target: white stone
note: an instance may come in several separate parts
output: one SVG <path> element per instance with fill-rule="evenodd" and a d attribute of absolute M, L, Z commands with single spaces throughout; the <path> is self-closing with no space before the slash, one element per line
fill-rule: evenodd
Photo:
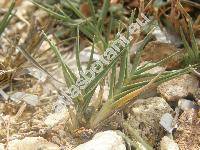
<path fill-rule="evenodd" d="M 197 108 L 197 107 L 194 102 L 186 99 L 180 99 L 178 102 L 179 109 L 180 107 L 183 111 L 187 111 L 188 110 Z"/>
<path fill-rule="evenodd" d="M 160 122 L 160 123 L 165 129 L 167 131 L 170 133 L 172 133 L 173 129 L 174 129 L 172 125 L 173 121 L 173 118 L 171 114 L 167 113 L 166 113 L 161 117 Z"/>
<path fill-rule="evenodd" d="M 26 69 L 30 72 L 28 74 L 32 75 L 34 77 L 40 81 L 43 82 L 45 82 L 47 77 L 47 76 L 48 75 L 39 69 L 34 67 L 30 67 Z"/>
<path fill-rule="evenodd" d="M 68 111 L 67 108 L 63 108 L 63 109 L 57 112 L 49 114 L 45 119 L 44 122 L 47 126 L 52 127 L 61 121 L 69 117 Z"/>
<path fill-rule="evenodd" d="M 168 38 L 167 40 L 166 34 L 159 28 L 161 27 L 157 27 L 152 33 L 156 38 L 157 41 L 164 43 L 171 43 L 171 42 Z"/>
<path fill-rule="evenodd" d="M 166 136 L 164 136 L 161 141 L 160 146 L 161 146 L 161 150 L 179 150 L 178 144 L 174 142 L 175 141 Z"/>
<path fill-rule="evenodd" d="M 55 144 L 49 142 L 45 139 L 41 137 L 27 137 L 21 140 L 15 139 L 17 140 L 10 141 L 8 144 L 8 150 L 37 150 L 41 149 L 48 150 L 60 150 L 59 146 L 58 146 Z"/>
<path fill-rule="evenodd" d="M 18 102 L 22 100 L 23 101 L 24 101 L 29 104 L 33 106 L 37 106 L 39 102 L 39 99 L 37 95 L 30 94 L 23 92 L 17 92 L 13 94 L 10 96 L 10 99 L 16 102 L 16 103 L 20 103 Z"/>
<path fill-rule="evenodd" d="M 85 143 L 80 145 L 73 150 L 126 150 L 126 147 L 123 140 L 121 136 L 117 135 L 118 134 L 114 131 L 109 130 L 107 131 L 101 132 L 96 134 L 93 138 L 93 139 Z"/>
<path fill-rule="evenodd" d="M 4 144 L 0 143 L 0 150 L 6 150 L 4 148 Z"/>

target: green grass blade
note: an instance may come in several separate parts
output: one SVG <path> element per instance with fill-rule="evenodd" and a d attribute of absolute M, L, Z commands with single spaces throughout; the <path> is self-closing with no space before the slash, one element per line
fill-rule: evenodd
<path fill-rule="evenodd" d="M 115 90 L 115 86 L 116 74 L 116 64 L 114 64 L 112 68 L 112 72 L 110 82 L 109 88 L 110 87 L 109 91 L 109 95 L 108 99 L 112 99 L 114 95 Z"/>
<path fill-rule="evenodd" d="M 104 67 L 103 71 L 96 75 L 94 79 L 93 78 L 93 82 L 92 80 L 85 89 L 85 93 L 86 93 L 84 96 L 85 103 L 88 104 L 89 104 L 90 99 L 88 97 L 94 94 L 95 89 L 98 85 L 100 81 L 104 78 L 105 78 L 105 77 L 115 64 L 118 60 L 122 54 L 126 49 L 124 47 L 124 49 L 120 51 L 116 57 L 106 66 Z"/>
<path fill-rule="evenodd" d="M 43 34 L 46 40 L 49 44 L 52 50 L 56 56 L 62 67 L 63 72 L 65 79 L 67 85 L 70 86 L 74 84 L 75 84 L 76 77 L 75 74 L 73 74 L 69 67 L 65 64 L 61 55 L 58 49 L 53 42 L 50 41 L 45 33 L 43 31 Z"/>
<path fill-rule="evenodd" d="M 89 70 L 93 61 L 94 52 L 95 46 L 95 37 L 94 35 L 93 41 L 92 48 L 89 60 L 87 65 L 87 69 L 85 70 Z"/>
<path fill-rule="evenodd" d="M 15 0 L 13 0 L 10 6 L 8 11 L 2 20 L 0 24 L 0 37 L 1 35 L 9 23 L 13 15 L 12 16 L 12 11 L 15 5 Z"/>
<path fill-rule="evenodd" d="M 100 29 L 103 24 L 103 20 L 104 20 L 108 12 L 110 4 L 110 1 L 108 0 L 104 0 L 102 11 L 98 20 L 98 21 L 97 25 L 99 29 Z"/>
<path fill-rule="evenodd" d="M 68 0 L 65 0 L 66 3 L 77 16 L 81 18 L 76 20 L 72 19 L 68 16 L 66 15 L 62 15 L 53 11 L 52 9 L 48 8 L 43 4 L 41 4 L 33 0 L 31 0 L 34 4 L 47 12 L 54 17 L 65 22 L 63 23 L 68 26 L 74 26 L 81 25 L 80 27 L 80 31 L 84 33 L 86 36 L 92 40 L 94 34 L 95 34 L 97 39 L 103 42 L 105 48 L 107 45 L 99 30 L 95 25 L 91 23 L 91 19 L 86 18 L 74 5 L 73 3 Z M 63 14 L 62 11 L 61 13 Z M 82 25 L 83 24 L 85 25 Z"/>
<path fill-rule="evenodd" d="M 124 54 L 123 52 L 120 65 L 120 69 L 118 81 L 116 87 L 116 89 L 120 89 L 123 85 L 123 84 L 125 77 L 126 69 L 127 65 L 126 67 L 127 57 L 127 51 L 124 51 Z"/>
<path fill-rule="evenodd" d="M 108 30 L 106 34 L 106 41 L 109 41 L 109 37 L 113 28 L 114 18 L 113 13 L 111 11 L 110 18 L 110 22 L 108 28 Z"/>
<path fill-rule="evenodd" d="M 191 23 L 191 19 L 189 19 L 189 27 L 191 42 L 192 48 L 195 54 L 197 60 L 199 57 L 199 55 L 198 57 L 199 53 L 199 50 L 196 39 L 194 33 L 193 28 Z"/>
<path fill-rule="evenodd" d="M 123 85 L 124 81 L 129 75 L 129 70 L 130 60 L 130 56 L 131 42 L 129 42 L 129 43 L 126 47 L 127 50 L 126 50 L 122 56 L 120 66 L 120 70 L 119 75 L 118 82 L 116 86 L 116 89 L 120 89 Z M 129 24 L 131 24 L 134 18 L 134 13 L 131 13 L 131 16 Z M 127 39 L 129 39 L 128 37 L 132 36 L 128 34 L 130 33 L 129 32 L 128 30 L 126 37 L 127 35 Z M 123 21 L 121 24 L 123 25 Z M 124 24 L 125 28 L 128 28 L 125 26 Z"/>
<path fill-rule="evenodd" d="M 136 70 L 133 76 L 136 75 L 142 74 L 144 72 L 153 68 L 157 66 L 159 66 L 163 64 L 173 57 L 181 53 L 182 52 L 178 51 L 161 60 L 155 63 L 149 65 L 148 63 L 145 65 L 141 67 Z"/>
<path fill-rule="evenodd" d="M 142 43 L 138 49 L 136 53 L 135 59 L 133 64 L 131 74 L 134 74 L 140 62 L 140 58 L 143 50 L 146 44 L 152 39 L 152 34 L 150 33 L 152 32 L 148 33 L 146 37 L 144 39 Z"/>
<path fill-rule="evenodd" d="M 81 66 L 80 59 L 79 54 L 80 56 L 80 37 L 79 30 L 79 26 L 77 26 L 77 34 L 76 45 L 76 49 L 75 47 L 76 51 L 75 54 L 76 54 L 76 58 L 77 66 L 80 74 L 81 71 L 83 71 Z"/>
<path fill-rule="evenodd" d="M 31 2 L 40 8 L 46 11 L 47 12 L 52 16 L 53 16 L 58 19 L 65 21 L 71 21 L 70 17 L 68 16 L 64 16 L 58 13 L 57 13 L 49 8 L 48 8 L 42 4 L 39 3 L 34 0 L 30 0 Z"/>
<path fill-rule="evenodd" d="M 126 49 L 124 49 L 118 54 L 119 55 L 115 57 L 117 58 L 114 58 L 105 68 L 104 66 L 104 70 L 95 76 L 94 80 L 90 82 L 88 86 L 86 87 L 85 92 L 88 93 L 92 90 L 95 89 L 93 88 L 97 86 L 95 85 L 98 85 L 100 81 L 101 80 L 106 76 L 109 71 L 117 61 L 120 57 L 124 51 Z"/>
<path fill-rule="evenodd" d="M 60 7 L 56 6 L 55 7 L 59 12 L 60 10 L 60 13 L 64 16 L 68 16 Z"/>
<path fill-rule="evenodd" d="M 181 39 L 182 38 L 184 46 L 186 48 L 188 55 L 190 63 L 189 61 L 190 64 L 192 60 L 193 62 L 195 59 L 195 55 L 193 51 L 190 47 L 183 32 L 183 30 L 180 26 Z"/>
<path fill-rule="evenodd" d="M 189 72 L 190 70 L 188 66 L 187 68 L 171 71 L 164 73 L 155 81 L 155 84 L 158 85 L 164 82 L 168 81 L 181 75 Z M 121 90 L 119 94 L 115 95 L 113 99 L 115 101 L 126 95 L 131 92 L 140 88 L 144 86 L 150 82 L 150 80 L 145 80 L 147 81 L 144 81 L 136 83 L 129 85 L 124 86 Z M 153 79 L 157 74 L 153 75 L 152 76 Z"/>
<path fill-rule="evenodd" d="M 80 109 L 81 113 L 84 113 L 88 106 L 90 102 L 95 91 L 97 87 L 97 86 L 92 90 L 94 91 L 92 91 L 82 98 L 85 100 L 83 104 Z"/>
<path fill-rule="evenodd" d="M 91 24 L 91 20 L 89 20 L 75 7 L 69 0 L 65 0 L 70 7 L 77 16 L 85 20 L 87 20 L 88 26 L 88 27 L 91 31 L 90 33 L 90 37 L 94 34 L 95 34 L 97 39 L 103 42 L 104 46 L 104 49 L 107 45 L 103 37 L 102 36 L 101 32 L 100 31 L 100 26 L 95 26 L 92 22 Z M 82 31 L 82 29 L 80 26 L 80 30 Z"/>
<path fill-rule="evenodd" d="M 94 23 L 96 21 L 95 10 L 93 3 L 91 0 L 87 0 L 87 1 L 89 5 L 90 10 Z"/>
<path fill-rule="evenodd" d="M 68 4 L 70 9 L 73 10 L 73 11 L 77 16 L 81 18 L 86 19 L 86 17 L 73 5 L 71 1 L 70 3 L 70 0 L 66 0 L 64 1 Z"/>
<path fill-rule="evenodd" d="M 130 69 L 131 64 L 130 59 L 131 55 L 130 57 L 131 44 L 131 40 L 130 43 L 128 46 L 127 57 L 127 59 L 126 64 L 127 62 L 126 67 L 126 79 L 129 78 L 131 71 L 131 67 Z M 130 16 L 129 26 L 132 24 L 135 18 L 135 8 L 134 11 L 131 12 L 131 18 Z M 129 28 L 126 29 L 128 29 L 127 36 L 128 37 L 132 36 L 131 34 L 130 36 Z"/>

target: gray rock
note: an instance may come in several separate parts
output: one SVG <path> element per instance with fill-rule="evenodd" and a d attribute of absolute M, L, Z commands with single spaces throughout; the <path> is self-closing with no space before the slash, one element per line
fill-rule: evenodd
<path fill-rule="evenodd" d="M 126 150 L 126 147 L 123 140 L 121 136 L 118 135 L 115 131 L 109 130 L 107 131 L 101 132 L 96 134 L 93 138 L 93 139 L 85 143 L 80 145 L 73 150 Z"/>
<path fill-rule="evenodd" d="M 196 91 L 196 90 L 198 87 L 199 82 L 197 78 L 188 74 L 186 74 L 179 77 L 166 82 L 159 85 L 157 89 L 158 91 L 158 93 L 160 93 L 162 97 L 166 98 L 167 101 L 174 101 L 187 96 L 190 94 L 194 94 Z"/>
<path fill-rule="evenodd" d="M 42 149 L 49 150 L 60 150 L 59 146 L 58 146 L 55 144 L 49 142 L 45 139 L 41 137 L 27 137 L 21 140 L 18 140 L 18 139 L 10 141 L 8 144 L 8 150 L 37 150 L 41 149 L 42 150 Z"/>
<path fill-rule="evenodd" d="M 179 148 L 177 143 L 175 143 L 175 141 L 166 136 L 165 135 L 162 139 L 160 144 L 161 150 L 179 150 Z"/>
<path fill-rule="evenodd" d="M 178 104 L 179 108 L 183 110 L 184 111 L 186 111 L 192 109 L 198 109 L 198 106 L 192 101 L 185 99 L 180 99 L 178 102 Z"/>
<path fill-rule="evenodd" d="M 32 106 L 37 106 L 39 102 L 39 99 L 37 95 L 30 94 L 23 92 L 17 92 L 13 94 L 10 96 L 10 99 L 17 103 L 19 103 L 19 101 L 23 101 L 31 105 Z"/>
<path fill-rule="evenodd" d="M 133 128 L 137 130 L 141 137 L 151 145 L 154 146 L 159 142 L 164 135 L 164 129 L 159 123 L 162 116 L 167 113 L 172 114 L 173 112 L 173 110 L 172 109 L 164 99 L 160 97 L 150 97 L 152 98 L 144 99 L 139 99 L 134 103 L 130 113 L 128 117 L 127 121 Z"/>

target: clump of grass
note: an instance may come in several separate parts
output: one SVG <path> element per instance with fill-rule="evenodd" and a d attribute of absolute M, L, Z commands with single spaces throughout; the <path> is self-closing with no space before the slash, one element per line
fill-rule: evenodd
<path fill-rule="evenodd" d="M 183 43 L 186 50 L 186 53 L 184 61 L 185 65 L 195 64 L 199 64 L 200 62 L 200 52 L 199 48 L 197 44 L 196 38 L 195 38 L 192 26 L 191 19 L 192 18 L 188 18 L 189 30 L 189 39 L 191 39 L 191 41 L 190 43 L 186 40 L 186 36 L 185 36 L 182 28 L 180 28 L 180 31 Z"/>
<path fill-rule="evenodd" d="M 186 50 L 186 53 L 183 61 L 185 66 L 186 65 L 199 64 L 200 62 L 200 51 L 195 37 L 193 28 L 192 19 L 188 13 L 187 13 L 183 7 L 180 2 L 176 5 L 179 7 L 177 7 L 182 16 L 185 20 L 187 24 L 186 25 L 188 26 L 180 26 L 180 33 L 184 46 Z M 188 31 L 188 33 L 187 33 L 183 31 Z"/>
<path fill-rule="evenodd" d="M 79 128 L 83 126 L 87 128 L 91 128 L 93 129 L 97 127 L 105 120 L 114 113 L 121 110 L 127 106 L 128 104 L 133 102 L 135 98 L 151 86 L 155 86 L 161 83 L 174 78 L 190 71 L 190 66 L 182 69 L 170 71 L 163 71 L 162 74 L 150 74 L 145 72 L 149 70 L 164 63 L 179 52 L 175 53 L 164 59 L 154 64 L 150 64 L 140 67 L 139 68 L 141 54 L 143 50 L 145 45 L 152 39 L 151 31 L 144 39 L 142 43 L 137 51 L 135 59 L 132 65 L 130 62 L 130 44 L 126 45 L 126 47 L 122 48 L 118 55 L 99 73 L 95 77 L 86 87 L 77 98 L 74 98 L 74 103 L 75 117 L 73 124 L 71 125 L 72 129 Z M 90 68 L 92 61 L 94 53 L 94 45 L 103 45 L 102 47 L 98 47 L 103 51 L 109 47 L 110 43 L 109 38 L 105 38 L 103 33 L 106 32 L 105 27 L 103 21 L 106 17 L 109 10 L 109 0 L 105 0 L 100 14 L 94 14 L 94 7 L 91 0 L 88 0 L 92 14 L 92 17 L 86 18 L 69 0 L 65 0 L 66 3 L 76 15 L 79 19 L 74 20 L 69 16 L 62 11 L 63 10 L 58 10 L 58 12 L 53 11 L 52 9 L 44 5 L 34 2 L 33 3 L 43 9 L 56 18 L 62 21 L 64 25 L 71 26 L 75 27 L 78 31 L 77 38 L 76 57 L 77 67 L 80 73 L 77 75 L 65 64 L 59 50 L 55 44 L 47 38 L 47 36 L 43 31 L 43 34 L 57 58 L 62 67 L 62 70 L 65 78 L 66 84 L 66 88 L 72 86 L 81 75 L 80 72 L 83 70 L 80 63 L 79 52 L 80 54 L 79 37 L 79 31 L 86 36 L 89 40 L 93 41 L 93 47 L 91 51 L 91 56 L 87 66 Z M 109 95 L 106 102 L 102 104 L 102 100 L 95 101 L 98 103 L 92 106 L 91 103 L 92 98 L 98 86 L 102 86 L 102 84 L 107 77 L 110 72 L 111 74 L 111 79 L 109 85 Z M 130 24 L 134 21 L 135 16 L 133 12 L 129 23 Z M 119 73 L 119 77 L 117 78 L 116 72 L 118 65 L 120 69 Z M 111 20 L 110 25 L 110 31 L 113 25 Z M 140 82 L 133 82 L 137 80 L 135 79 L 140 79 Z M 119 28 L 119 32 L 124 29 Z M 101 95 L 102 90 L 101 89 L 99 95 Z M 91 106 L 94 108 L 90 111 Z M 117 37 L 113 38 L 117 40 Z M 100 96 L 100 100 L 103 97 Z M 109 19 L 113 20 L 114 18 Z M 112 15 L 109 17 L 113 17 Z M 86 113 L 90 112 L 90 114 Z M 126 35 L 128 34 L 124 33 Z"/>

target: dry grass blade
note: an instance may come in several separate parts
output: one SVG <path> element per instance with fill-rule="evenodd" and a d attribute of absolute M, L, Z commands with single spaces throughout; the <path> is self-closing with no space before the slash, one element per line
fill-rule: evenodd
<path fill-rule="evenodd" d="M 54 77 L 45 69 L 30 55 L 27 51 L 22 48 L 21 49 L 18 45 L 16 48 L 23 54 L 25 58 L 29 61 L 36 67 L 42 71 L 46 74 L 51 78 L 56 81 L 64 85 L 64 83 L 62 83 L 62 82 L 58 80 Z"/>

